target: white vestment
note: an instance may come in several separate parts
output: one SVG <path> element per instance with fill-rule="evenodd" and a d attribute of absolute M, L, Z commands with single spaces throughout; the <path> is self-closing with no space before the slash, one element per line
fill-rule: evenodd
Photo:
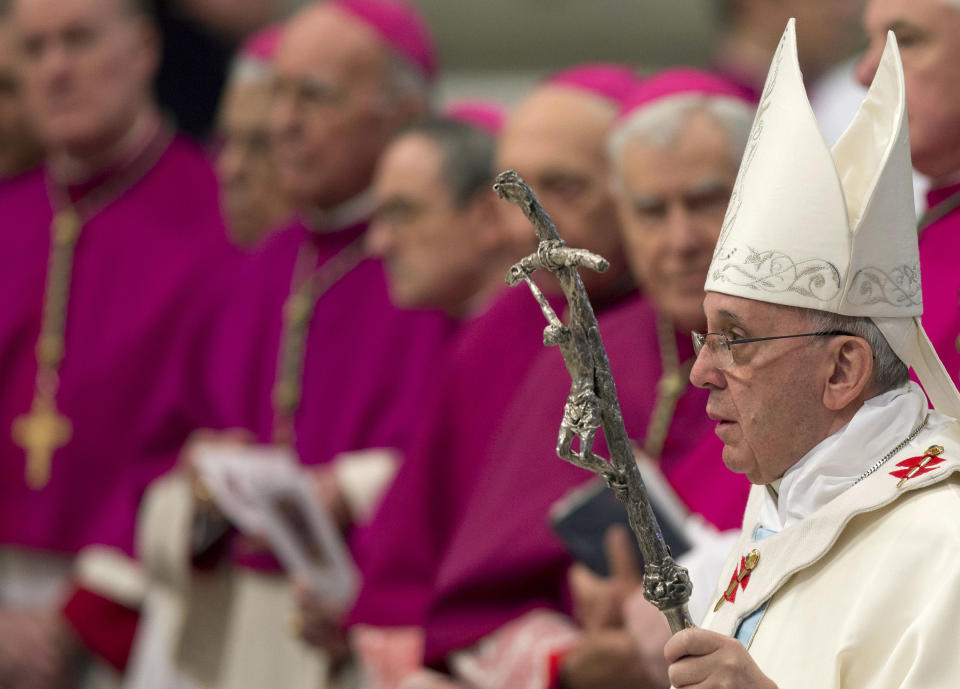
<path fill-rule="evenodd" d="M 759 624 L 751 634 L 739 633 L 761 670 L 782 689 L 960 687 L 957 612 L 960 608 L 960 466 L 960 423 L 916 403 L 920 390 L 913 384 L 869 402 L 852 422 L 819 445 L 785 474 L 777 496 L 766 486 L 752 487 L 741 534 L 725 565 L 703 627 L 734 636 L 745 619 Z M 755 565 L 731 595 L 732 581 L 754 550 Z M 755 540 L 758 528 L 777 531 L 762 540 Z M 921 431 L 902 447 L 904 439 L 925 421 Z M 900 445 L 881 465 L 879 461 Z"/>

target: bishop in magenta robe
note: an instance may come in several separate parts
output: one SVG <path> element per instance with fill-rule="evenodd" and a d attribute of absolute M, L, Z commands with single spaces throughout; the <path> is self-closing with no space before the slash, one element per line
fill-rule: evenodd
<path fill-rule="evenodd" d="M 315 477 L 325 477 L 332 459 L 346 452 L 385 447 L 401 449 L 424 404 L 422 395 L 435 381 L 433 368 L 452 325 L 442 315 L 399 311 L 390 303 L 381 264 L 362 253 L 369 202 L 369 177 L 381 140 L 427 106 L 428 86 L 435 73 L 432 45 L 425 23 L 404 1 L 339 0 L 307 6 L 288 21 L 274 61 L 278 85 L 271 122 L 278 170 L 284 189 L 304 215 L 261 245 L 242 261 L 226 290 L 201 312 L 195 343 L 184 348 L 195 355 L 185 414 L 196 426 L 221 430 L 244 428 L 255 443 L 289 445 Z M 230 555 L 222 606 L 196 592 L 208 578 L 190 568 L 194 551 L 187 535 L 194 502 L 184 477 L 174 475 L 151 488 L 142 532 L 147 537 L 166 527 L 168 534 L 143 546 L 154 589 L 164 594 L 174 570 L 176 583 L 190 582 L 169 597 L 174 614 L 223 623 L 203 640 L 188 636 L 200 627 L 188 620 L 166 636 L 184 634 L 162 653 L 179 670 L 196 676 L 199 652 L 176 658 L 176 648 L 195 648 L 194 640 L 217 646 L 199 662 L 216 666 L 206 684 L 234 687 L 278 683 L 288 686 L 316 686 L 323 672 L 320 654 L 306 652 L 302 643 L 288 634 L 293 588 L 269 552 L 232 532 L 218 542 Z M 171 520 L 160 495 L 181 495 L 179 521 Z M 166 548 L 166 536 L 188 542 L 180 549 Z M 257 616 L 256 626 L 236 621 L 246 613 Z M 402 73 L 404 89 L 391 88 Z M 408 82 L 406 69 L 416 72 Z M 386 102 L 387 109 L 369 105 Z"/>
<path fill-rule="evenodd" d="M 123 165 L 66 190 L 73 205 L 100 197 L 104 204 L 84 221 L 76 246 L 65 316 L 64 355 L 59 371 L 58 411 L 72 423 L 72 438 L 53 452 L 48 483 L 32 488 L 25 478 L 27 457 L 12 432 L 16 420 L 30 411 L 37 370 L 36 347 L 40 330 L 56 201 L 49 193 L 54 186 L 45 167 L 10 182 L 0 191 L 0 211 L 5 219 L 0 228 L 0 284 L 6 297 L 0 316 L 0 369 L 3 373 L 0 408 L 0 545 L 7 553 L 54 562 L 58 579 L 67 577 L 73 556 L 89 545 L 131 554 L 138 498 L 149 481 L 169 468 L 189 430 L 178 413 L 177 384 L 183 367 L 171 357 L 181 333 L 181 316 L 191 302 L 208 290 L 208 278 L 232 257 L 218 208 L 216 181 L 204 154 L 198 148 L 161 127 L 135 156 Z M 68 618 L 94 636 L 100 632 L 89 628 L 89 610 L 98 595 L 110 595 L 94 585 L 74 597 L 67 609 Z M 121 666 L 126 658 L 107 656 L 114 665 Z"/>
<path fill-rule="evenodd" d="M 448 528 L 457 521 L 464 494 L 470 491 L 484 451 L 497 431 L 505 407 L 542 346 L 540 339 L 542 315 L 535 301 L 518 291 L 503 292 L 483 314 L 463 325 L 440 371 L 442 384 L 403 466 L 371 525 L 364 546 L 364 586 L 350 617 L 351 623 L 391 627 L 420 624 L 435 570 L 449 535 Z"/>

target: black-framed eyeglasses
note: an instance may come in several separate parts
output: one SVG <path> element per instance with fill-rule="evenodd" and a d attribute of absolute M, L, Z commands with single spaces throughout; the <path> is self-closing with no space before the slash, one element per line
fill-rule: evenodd
<path fill-rule="evenodd" d="M 805 337 L 815 337 L 854 336 L 846 331 L 830 331 L 750 338 L 732 338 L 723 333 L 717 332 L 700 333 L 691 331 L 695 355 L 697 357 L 705 346 L 716 359 L 718 363 L 718 368 L 725 369 L 734 363 L 732 346 L 736 345 L 782 339 Z"/>

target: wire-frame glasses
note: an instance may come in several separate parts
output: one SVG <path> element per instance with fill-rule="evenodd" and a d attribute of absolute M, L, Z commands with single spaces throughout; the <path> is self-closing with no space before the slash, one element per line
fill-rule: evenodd
<path fill-rule="evenodd" d="M 851 336 L 853 334 L 842 331 L 827 331 L 807 333 L 750 338 L 732 338 L 721 332 L 713 332 L 703 333 L 691 331 L 695 355 L 697 358 L 705 346 L 715 358 L 720 369 L 725 369 L 734 363 L 733 351 L 732 347 L 736 345 L 781 339 L 805 337 L 828 337 L 844 335 Z"/>

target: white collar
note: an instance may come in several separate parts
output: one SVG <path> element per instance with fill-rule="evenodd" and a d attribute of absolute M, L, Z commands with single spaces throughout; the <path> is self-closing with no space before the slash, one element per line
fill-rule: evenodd
<path fill-rule="evenodd" d="M 846 425 L 819 443 L 787 471 L 777 483 L 776 492 L 764 491 L 764 501 L 759 514 L 759 524 L 775 531 L 780 531 L 805 518 L 852 486 L 873 464 L 903 441 L 923 420 L 928 411 L 927 400 L 923 390 L 912 380 L 906 385 L 869 399 Z"/>
<path fill-rule="evenodd" d="M 322 234 L 340 231 L 348 228 L 371 216 L 374 206 L 372 193 L 369 189 L 331 208 L 319 209 L 313 209 L 308 212 L 306 224 L 311 231 Z"/>

